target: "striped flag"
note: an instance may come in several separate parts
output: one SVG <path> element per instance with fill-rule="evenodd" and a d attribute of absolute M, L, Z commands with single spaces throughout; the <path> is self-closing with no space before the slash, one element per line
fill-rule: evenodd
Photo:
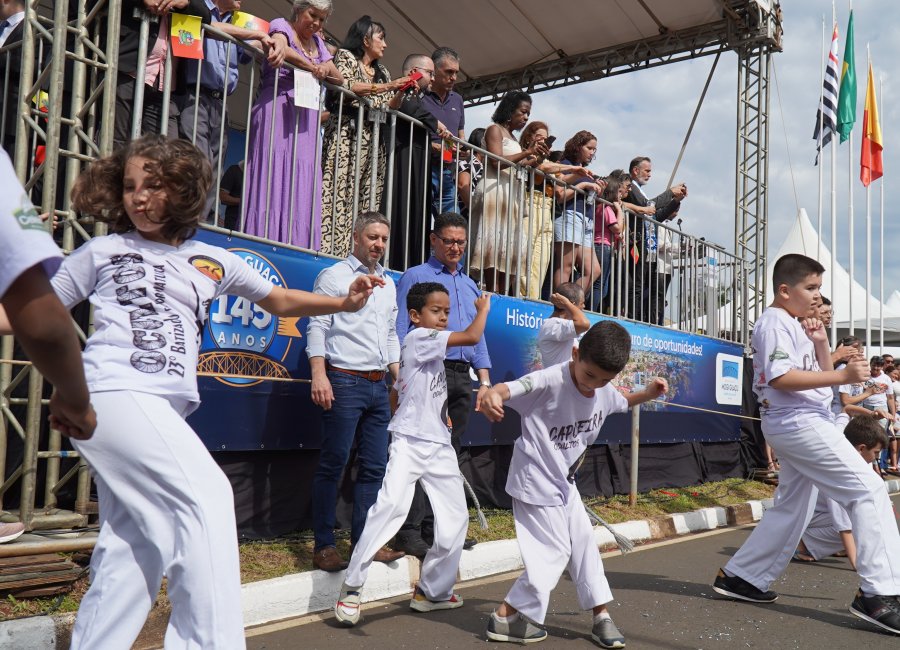
<path fill-rule="evenodd" d="M 822 100 L 817 113 L 813 138 L 817 143 L 817 154 L 816 163 L 818 163 L 818 153 L 822 153 L 819 144 L 819 134 L 820 124 L 822 129 L 821 146 L 828 145 L 837 128 L 837 117 L 836 112 L 838 97 L 839 80 L 838 73 L 838 53 L 839 49 L 838 34 L 838 24 L 834 23 L 833 34 L 824 77 Z"/>
<path fill-rule="evenodd" d="M 871 63 L 869 61 L 868 76 L 863 121 L 863 133 L 860 162 L 861 166 L 860 177 L 864 186 L 868 187 L 871 182 L 883 176 L 883 168 L 882 153 L 883 147 L 882 136 L 878 114 L 873 71 Z"/>
<path fill-rule="evenodd" d="M 843 63 L 841 72 L 839 96 L 837 114 L 837 129 L 840 134 L 840 142 L 844 142 L 849 138 L 856 120 L 857 88 L 855 70 L 854 38 L 853 29 L 853 13 L 851 10 L 849 18 Z"/>

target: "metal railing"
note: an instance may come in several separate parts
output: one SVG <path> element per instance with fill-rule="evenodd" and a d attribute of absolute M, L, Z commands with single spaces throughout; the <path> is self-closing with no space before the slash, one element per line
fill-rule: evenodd
<path fill-rule="evenodd" d="M 201 76 L 175 96 L 176 64 L 168 48 L 159 108 L 160 132 L 167 132 L 171 107 L 181 111 L 181 138 L 212 137 L 214 184 L 208 207 L 215 216 L 220 211 L 230 112 L 247 126 L 243 152 L 246 167 L 240 187 L 240 213 L 231 225 L 245 237 L 341 258 L 349 252 L 354 218 L 363 210 L 381 210 L 392 221 L 392 240 L 384 264 L 399 271 L 427 260 L 431 220 L 447 196 L 470 219 L 465 269 L 488 290 L 531 300 L 546 298 L 551 287 L 565 280 L 583 285 L 588 309 L 613 316 L 744 342 L 730 305 L 739 305 L 746 294 L 747 271 L 736 256 L 650 217 L 628 213 L 623 233 L 609 233 L 602 211 L 614 205 L 576 186 L 575 178 L 528 160 L 523 166 L 451 136 L 442 141 L 424 124 L 400 110 L 386 109 L 385 98 L 358 97 L 345 88 L 323 83 L 331 99 L 311 109 L 293 105 L 295 67 L 287 64 L 277 72 L 264 63 L 265 53 L 206 24 L 205 36 L 226 44 L 225 67 L 239 63 L 241 93 L 232 94 L 227 73 L 221 89 L 201 86 Z M 117 88 L 124 77 L 117 69 L 121 3 L 84 0 L 58 0 L 47 15 L 38 15 L 36 1 L 27 6 L 24 41 L 0 48 L 0 57 L 22 59 L 20 78 L 4 75 L 4 100 L 0 137 L 15 159 L 16 170 L 37 205 L 61 220 L 55 235 L 66 252 L 106 229 L 72 212 L 67 191 L 87 163 L 112 151 Z M 8 477 L 0 487 L 0 510 L 11 489 L 21 488 L 18 516 L 29 529 L 84 525 L 91 510 L 89 471 L 56 431 L 45 431 L 43 378 L 16 354 L 12 337 L 3 337 L 0 347 L 0 475 Z M 129 132 L 132 137 L 144 132 L 144 83 L 135 83 Z M 136 79 L 142 80 L 149 46 L 150 16 L 142 15 Z M 72 481 L 76 482 L 74 509 L 59 510 L 57 494 Z M 201 100 L 222 114 L 214 133 L 206 134 Z M 22 440 L 22 461 L 15 467 L 6 467 L 8 440 Z M 86 317 L 79 331 L 83 341 L 91 329 Z M 45 463 L 43 487 L 38 484 L 39 463 Z M 240 62 L 240 51 L 249 53 L 255 62 Z M 202 227 L 221 230 L 214 222 Z"/>

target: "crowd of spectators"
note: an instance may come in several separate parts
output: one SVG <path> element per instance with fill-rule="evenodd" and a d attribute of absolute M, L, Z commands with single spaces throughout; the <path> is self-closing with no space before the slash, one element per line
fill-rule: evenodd
<path fill-rule="evenodd" d="M 598 136 L 578 129 L 556 150 L 549 122 L 529 119 L 539 109 L 525 91 L 509 91 L 497 105 L 490 124 L 467 135 L 464 100 L 454 88 L 460 73 L 460 55 L 450 47 L 440 47 L 430 54 L 409 52 L 396 79 L 382 61 L 389 41 L 384 25 L 366 14 L 351 24 L 341 43 L 330 43 L 323 30 L 333 8 L 331 0 L 294 0 L 286 17 L 274 17 L 264 30 L 234 24 L 238 0 L 130 0 L 123 5 L 113 138 L 118 145 L 141 133 L 159 132 L 193 141 L 210 159 L 219 182 L 207 200 L 208 220 L 231 230 L 340 257 L 351 253 L 354 218 L 363 211 L 379 211 L 389 218 L 393 233 L 385 264 L 399 271 L 426 260 L 431 251 L 428 235 L 433 217 L 444 212 L 461 212 L 471 223 L 471 239 L 462 259 L 483 290 L 544 300 L 563 282 L 575 282 L 584 290 L 589 309 L 661 324 L 676 249 L 670 231 L 656 226 L 675 217 L 688 190 L 681 183 L 650 199 L 641 188 L 651 179 L 651 159 L 637 156 L 626 169 L 599 175 L 589 169 L 598 151 Z M 258 82 L 247 123 L 247 160 L 225 167 L 228 139 L 227 98 L 237 89 L 241 66 L 254 65 L 259 65 Z M 193 14 L 215 29 L 205 32 L 202 61 L 169 57 L 171 13 Z M 3 3 L 0 42 L 21 37 L 22 2 Z M 295 94 L 303 91 L 294 71 L 300 70 L 326 86 L 322 107 L 304 104 Z M 146 60 L 141 63 L 140 26 L 150 16 Z M 15 120 L 3 126 L 4 144 L 11 151 Z M 167 61 L 174 62 L 167 77 Z"/>

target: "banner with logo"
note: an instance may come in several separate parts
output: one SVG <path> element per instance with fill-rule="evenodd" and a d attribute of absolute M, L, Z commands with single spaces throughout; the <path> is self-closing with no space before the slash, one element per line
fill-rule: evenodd
<path fill-rule="evenodd" d="M 202 405 L 189 420 L 210 450 L 293 449 L 319 448 L 321 410 L 311 402 L 309 382 L 310 372 L 305 350 L 307 319 L 275 317 L 245 299 L 223 295 L 212 303 L 203 335 L 199 364 L 199 380 Z M 740 414 L 743 362 L 741 345 L 663 328 L 621 321 L 632 336 L 631 361 L 615 381 L 622 390 L 640 390 L 649 378 L 663 375 L 672 387 L 665 399 L 670 405 L 651 403 L 642 406 L 640 425 L 642 443 L 697 441 L 729 441 L 739 439 L 739 419 L 726 414 Z M 495 383 L 510 380 L 542 367 L 537 341 L 538 330 L 553 308 L 549 305 L 497 296 L 493 297 L 486 335 L 493 366 L 491 376 Z M 202 230 L 197 238 L 232 251 L 274 285 L 310 291 L 319 272 L 336 261 Z M 511 444 L 518 435 L 518 416 L 510 409 L 503 423 L 492 424 L 479 414 L 472 413 L 463 443 L 469 445 Z M 615 415 L 603 427 L 599 442 L 630 443 L 631 415 Z M 678 408 L 678 404 L 705 410 Z M 589 314 L 594 323 L 602 318 Z"/>

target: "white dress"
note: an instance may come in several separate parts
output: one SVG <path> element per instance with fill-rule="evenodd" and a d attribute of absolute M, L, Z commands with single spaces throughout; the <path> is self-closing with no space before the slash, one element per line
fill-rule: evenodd
<path fill-rule="evenodd" d="M 523 223 L 527 213 L 524 196 L 526 182 L 516 177 L 517 166 L 510 163 L 502 163 L 499 170 L 486 161 L 483 181 L 479 184 L 473 201 L 472 218 L 472 231 L 475 238 L 470 267 L 474 269 L 495 269 L 509 275 L 521 275 L 520 265 L 524 264 L 527 256 L 527 232 L 523 232 Z M 502 151 L 505 158 L 523 151 L 515 139 L 502 137 Z"/>

